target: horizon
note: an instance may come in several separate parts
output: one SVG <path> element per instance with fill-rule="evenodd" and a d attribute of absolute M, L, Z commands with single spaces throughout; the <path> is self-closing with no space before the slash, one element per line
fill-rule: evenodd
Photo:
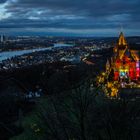
<path fill-rule="evenodd" d="M 16 33 L 10 34 L 4 34 L 0 32 L 0 36 L 3 35 L 3 36 L 14 37 L 58 37 L 62 38 L 60 37 L 73 38 L 118 38 L 119 36 L 119 34 L 112 36 L 111 35 L 107 36 L 99 35 L 100 36 L 96 35 L 98 36 L 94 35 L 81 35 L 67 34 L 60 35 L 56 34 L 49 34 L 45 33 L 45 34 L 40 33 L 36 34 L 29 33 L 25 34 L 21 33 L 14 34 Z M 125 35 L 126 38 L 136 37 L 140 37 L 140 35 Z"/>

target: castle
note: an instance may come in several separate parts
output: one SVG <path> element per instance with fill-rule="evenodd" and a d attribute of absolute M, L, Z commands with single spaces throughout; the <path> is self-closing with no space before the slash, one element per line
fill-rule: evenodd
<path fill-rule="evenodd" d="M 108 74 L 113 73 L 113 77 L 114 81 L 116 81 L 128 79 L 131 81 L 138 81 L 136 80 L 140 79 L 140 67 L 139 52 L 138 50 L 134 50 L 130 48 L 122 32 L 121 31 L 118 42 L 114 48 L 113 49 L 113 55 L 110 60 L 107 60 L 106 66 L 106 70 Z"/>

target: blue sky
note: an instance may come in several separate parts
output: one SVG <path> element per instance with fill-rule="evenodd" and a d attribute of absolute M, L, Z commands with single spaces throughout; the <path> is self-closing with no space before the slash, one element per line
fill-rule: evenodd
<path fill-rule="evenodd" d="M 24 34 L 36 35 L 40 34 L 47 35 L 53 35 L 84 36 L 117 36 L 122 26 L 125 34 L 129 36 L 134 35 L 140 35 L 140 10 L 139 6 L 140 4 L 140 0 L 72 0 L 74 1 L 68 0 L 0 0 L 0 33 L 3 34 L 21 35 Z"/>

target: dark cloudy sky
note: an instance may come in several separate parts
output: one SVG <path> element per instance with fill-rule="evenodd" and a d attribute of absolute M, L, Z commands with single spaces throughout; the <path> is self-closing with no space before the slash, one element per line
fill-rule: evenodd
<path fill-rule="evenodd" d="M 0 33 L 9 34 L 40 34 L 45 35 L 49 34 L 53 35 L 71 35 L 92 36 L 116 36 L 120 30 L 122 25 L 124 31 L 126 35 L 140 35 L 140 0 L 0 0 Z"/>

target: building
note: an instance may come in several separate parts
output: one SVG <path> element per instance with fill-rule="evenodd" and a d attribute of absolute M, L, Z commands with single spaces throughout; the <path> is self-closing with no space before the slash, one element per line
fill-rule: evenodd
<path fill-rule="evenodd" d="M 122 32 L 121 32 L 119 37 L 118 42 L 116 45 L 113 49 L 113 55 L 110 60 L 107 61 L 106 66 L 106 70 L 108 74 L 113 73 L 113 77 L 114 81 L 122 81 L 126 80 L 133 81 L 138 81 L 136 80 L 140 79 L 140 63 L 139 58 L 140 51 L 138 50 L 133 50 L 128 44 Z"/>
<path fill-rule="evenodd" d="M 7 41 L 7 37 L 3 35 L 0 35 L 0 43 L 6 42 Z"/>
<path fill-rule="evenodd" d="M 0 42 L 2 43 L 4 40 L 4 36 L 2 34 L 0 37 Z"/>

